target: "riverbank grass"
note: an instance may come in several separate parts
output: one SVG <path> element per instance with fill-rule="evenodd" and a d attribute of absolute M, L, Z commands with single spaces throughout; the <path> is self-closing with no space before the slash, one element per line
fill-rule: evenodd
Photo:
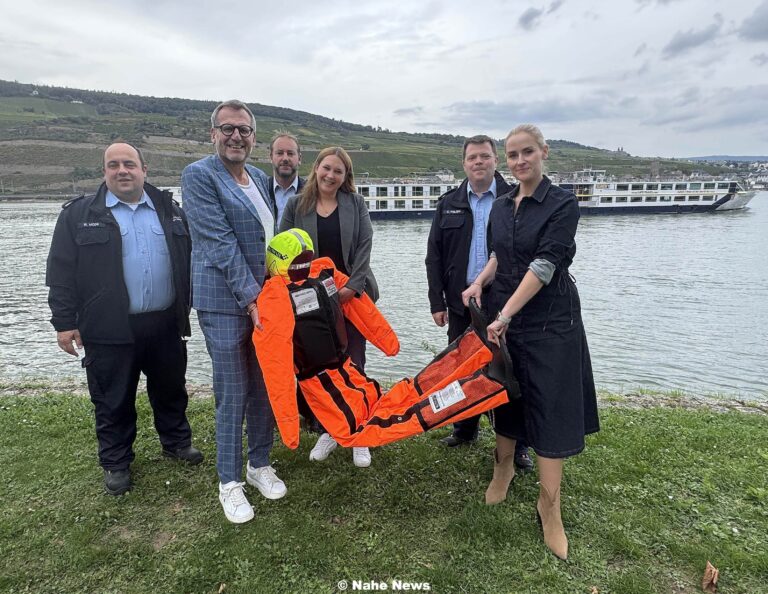
<path fill-rule="evenodd" d="M 0 398 L 0 551 L 0 592 L 106 592 L 299 593 L 340 591 L 338 583 L 346 579 L 347 588 L 385 584 L 391 592 L 398 581 L 429 585 L 432 592 L 639 593 L 698 592 L 707 559 L 720 570 L 719 593 L 768 592 L 768 423 L 765 416 L 697 410 L 604 408 L 601 433 L 589 438 L 586 452 L 567 463 L 563 492 L 563 516 L 571 547 L 569 561 L 560 562 L 544 548 L 534 510 L 538 489 L 535 474 L 516 478 L 507 501 L 491 508 L 483 505 L 483 492 L 491 474 L 492 433 L 486 426 L 476 447 L 446 449 L 436 442 L 447 429 L 374 450 L 371 468 L 355 469 L 349 451 L 337 449 L 325 463 L 309 463 L 308 454 L 315 437 L 304 434 L 297 452 L 276 445 L 273 464 L 290 489 L 285 499 L 269 502 L 250 490 L 257 518 L 239 527 L 226 522 L 217 500 L 212 400 L 193 399 L 189 411 L 196 444 L 207 456 L 203 465 L 192 469 L 162 458 L 145 397 L 140 398 L 133 493 L 117 498 L 103 494 L 97 459 L 91 405 L 87 398 L 58 393 L 35 397 Z"/>

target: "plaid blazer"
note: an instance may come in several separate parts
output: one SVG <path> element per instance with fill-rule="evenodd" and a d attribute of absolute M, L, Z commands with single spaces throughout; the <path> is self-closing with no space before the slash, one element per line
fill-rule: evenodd
<path fill-rule="evenodd" d="M 191 267 L 192 287 L 192 306 L 199 310 L 247 316 L 245 309 L 259 295 L 265 276 L 265 232 L 255 207 L 227 170 L 216 154 L 187 165 L 182 174 L 182 207 L 188 218 L 192 243 Z M 246 170 L 269 205 L 276 218 L 275 200 L 270 198 L 266 174 L 254 167 L 246 164 Z"/>

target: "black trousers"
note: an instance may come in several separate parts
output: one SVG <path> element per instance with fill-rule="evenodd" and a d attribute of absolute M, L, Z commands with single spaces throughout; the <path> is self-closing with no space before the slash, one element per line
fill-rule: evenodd
<path fill-rule="evenodd" d="M 95 409 L 96 431 L 99 447 L 99 463 L 105 470 L 126 470 L 134 458 L 133 445 L 136 435 L 136 391 L 141 372 L 146 375 L 148 397 L 153 410 L 155 426 L 163 448 L 171 450 L 191 445 L 191 429 L 186 416 L 188 397 L 185 386 L 185 377 L 187 361 L 186 343 L 179 337 L 173 312 L 167 310 L 129 316 L 134 339 L 133 344 L 110 344 L 86 343 L 82 364 L 86 371 L 90 397 Z"/>
<path fill-rule="evenodd" d="M 449 309 L 448 314 L 448 335 L 449 343 L 457 339 L 469 326 L 471 322 L 471 317 L 468 309 L 465 308 L 463 315 L 459 315 Z M 458 438 L 470 441 L 476 439 L 479 431 L 480 414 L 458 422 L 453 424 L 453 434 Z M 518 439 L 515 448 L 516 452 L 528 451 L 528 444 L 522 439 Z"/>

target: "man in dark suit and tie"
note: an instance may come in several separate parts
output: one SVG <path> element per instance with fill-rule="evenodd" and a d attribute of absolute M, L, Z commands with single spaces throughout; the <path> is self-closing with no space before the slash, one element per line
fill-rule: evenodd
<path fill-rule="evenodd" d="M 268 499 L 277 499 L 286 495 L 286 486 L 276 475 L 268 460 L 273 442 L 274 419 L 251 338 L 254 327 L 261 327 L 256 302 L 265 278 L 265 248 L 275 233 L 276 211 L 269 191 L 267 176 L 260 170 L 246 163 L 255 142 L 255 119 L 247 105 L 236 99 L 219 104 L 211 115 L 211 138 L 216 153 L 186 167 L 182 174 L 182 193 L 184 209 L 188 216 L 192 240 L 192 288 L 193 302 L 212 362 L 216 416 L 217 470 L 219 477 L 219 498 L 227 519 L 235 523 L 243 523 L 253 518 L 254 512 L 244 493 L 242 448 L 244 420 L 247 429 L 248 453 L 246 481 Z"/>
<path fill-rule="evenodd" d="M 169 194 L 145 182 L 147 167 L 139 148 L 124 142 L 112 143 L 104 152 L 104 182 L 94 195 L 79 197 L 64 204 L 56 225 L 47 264 L 46 283 L 50 288 L 49 303 L 60 349 L 77 357 L 77 349 L 85 347 L 82 365 L 86 370 L 90 396 L 94 405 L 100 464 L 104 470 L 104 489 L 111 495 L 121 495 L 132 488 L 130 466 L 135 456 L 132 446 L 136 436 L 136 389 L 142 371 L 147 379 L 147 391 L 164 455 L 196 465 L 203 461 L 203 454 L 191 445 L 191 429 L 186 416 L 188 397 L 185 386 L 186 359 L 186 338 L 189 334 L 189 285 L 190 239 L 184 214 Z"/>
<path fill-rule="evenodd" d="M 275 134 L 271 140 L 269 150 L 270 159 L 273 166 L 273 176 L 268 177 L 268 183 L 271 196 L 276 205 L 278 227 L 288 198 L 300 192 L 306 180 L 298 176 L 298 168 L 301 164 L 301 149 L 297 137 L 289 132 L 282 131 Z"/>

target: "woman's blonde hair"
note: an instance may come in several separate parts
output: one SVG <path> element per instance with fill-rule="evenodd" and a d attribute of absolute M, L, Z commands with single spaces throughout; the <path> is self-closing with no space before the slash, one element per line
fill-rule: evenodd
<path fill-rule="evenodd" d="M 347 152 L 341 147 L 327 147 L 319 152 L 314 162 L 310 173 L 298 199 L 298 208 L 299 212 L 305 215 L 315 209 L 320 192 L 317 177 L 317 169 L 322 161 L 327 157 L 333 155 L 338 157 L 342 162 L 346 170 L 345 178 L 340 186 L 339 191 L 350 193 L 354 193 L 356 190 L 354 183 L 353 167 L 351 158 Z"/>
<path fill-rule="evenodd" d="M 543 150 L 547 145 L 540 129 L 536 126 L 532 124 L 521 124 L 512 129 L 505 138 L 505 144 L 511 136 L 521 133 L 527 133 L 534 139 L 539 148 Z"/>

